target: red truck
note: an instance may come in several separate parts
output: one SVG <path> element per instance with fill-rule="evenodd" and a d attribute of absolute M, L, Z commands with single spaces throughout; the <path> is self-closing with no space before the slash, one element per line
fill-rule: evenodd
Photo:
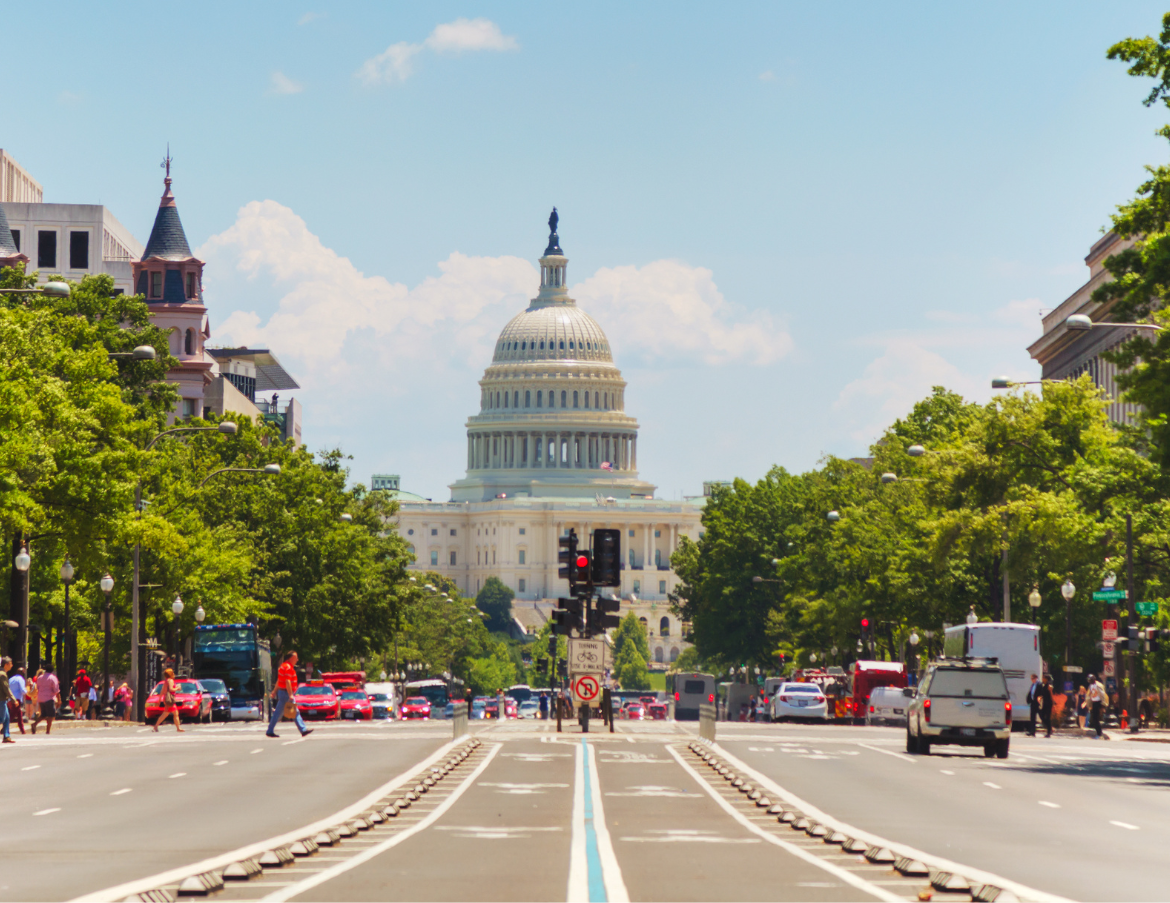
<path fill-rule="evenodd" d="M 902 688 L 908 685 L 907 672 L 904 664 L 899 662 L 873 661 L 858 661 L 851 664 L 849 670 L 849 684 L 851 691 L 852 716 L 854 724 L 864 724 L 866 711 L 871 691 L 878 687 L 891 687 Z"/>

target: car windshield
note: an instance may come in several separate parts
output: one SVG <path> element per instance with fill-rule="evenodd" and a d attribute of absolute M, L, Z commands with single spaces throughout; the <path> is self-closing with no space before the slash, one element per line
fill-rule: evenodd
<path fill-rule="evenodd" d="M 783 686 L 781 692 L 788 693 L 800 693 L 819 694 L 820 690 L 817 686 L 808 684 L 788 684 Z"/>
<path fill-rule="evenodd" d="M 372 701 L 382 702 L 389 701 L 389 698 L 387 694 L 379 693 L 369 694 L 369 699 Z"/>
<path fill-rule="evenodd" d="M 199 682 L 207 692 L 212 693 L 224 694 L 228 692 L 226 685 L 222 680 L 210 679 L 201 679 Z"/>
<path fill-rule="evenodd" d="M 333 696 L 334 694 L 332 687 L 325 685 L 319 685 L 315 686 L 303 686 L 297 689 L 297 696 Z"/>
<path fill-rule="evenodd" d="M 367 700 L 367 695 L 361 691 L 343 691 L 340 697 L 344 700 Z"/>
<path fill-rule="evenodd" d="M 929 695 L 933 697 L 966 697 L 1000 699 L 1009 699 L 1008 692 L 1002 671 L 981 671 L 957 669 L 940 669 L 935 672 L 929 687 Z"/>
<path fill-rule="evenodd" d="M 481 709 L 485 708 L 485 703 L 479 700 L 475 700 L 473 703 L 473 709 Z"/>
<path fill-rule="evenodd" d="M 429 700 L 425 697 L 412 697 L 405 700 L 405 705 L 429 705 Z"/>
<path fill-rule="evenodd" d="M 628 711 L 635 712 L 642 712 L 642 704 L 633 704 L 628 707 Z"/>

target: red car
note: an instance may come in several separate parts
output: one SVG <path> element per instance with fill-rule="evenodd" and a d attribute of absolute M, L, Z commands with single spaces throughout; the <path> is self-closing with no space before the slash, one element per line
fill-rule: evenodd
<path fill-rule="evenodd" d="M 369 696 L 362 690 L 345 689 L 340 694 L 340 715 L 341 719 L 368 720 L 373 720 L 373 707 Z"/>
<path fill-rule="evenodd" d="M 625 709 L 625 713 L 624 717 L 629 720 L 645 720 L 645 708 L 641 702 L 635 702 L 628 705 Z"/>
<path fill-rule="evenodd" d="M 638 701 L 642 703 L 644 706 L 648 706 L 658 702 L 657 696 L 641 696 Z"/>
<path fill-rule="evenodd" d="M 314 682 L 298 687 L 296 694 L 296 708 L 303 719 L 319 718 L 324 719 L 330 719 L 339 717 L 340 711 L 340 698 L 331 684 Z"/>
<path fill-rule="evenodd" d="M 401 717 L 404 719 L 429 719 L 431 714 L 431 705 L 429 701 L 426 697 L 410 697 L 405 700 L 401 707 Z"/>
<path fill-rule="evenodd" d="M 197 681 L 177 679 L 175 683 L 175 701 L 179 712 L 180 720 L 199 721 L 206 720 L 210 723 L 212 699 L 211 694 L 204 694 Z M 154 689 L 146 701 L 145 712 L 147 719 L 156 719 L 163 711 L 161 700 L 161 693 L 165 682 L 160 682 Z"/>
<path fill-rule="evenodd" d="M 667 720 L 668 709 L 666 703 L 651 703 L 647 708 L 651 720 Z"/>

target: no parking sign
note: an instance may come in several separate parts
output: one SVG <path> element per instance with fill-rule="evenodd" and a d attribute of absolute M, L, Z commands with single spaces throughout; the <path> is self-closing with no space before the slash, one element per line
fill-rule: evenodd
<path fill-rule="evenodd" d="M 576 702 L 592 706 L 599 701 L 601 693 L 601 675 L 588 673 L 577 675 L 573 680 L 571 686 L 572 694 Z"/>

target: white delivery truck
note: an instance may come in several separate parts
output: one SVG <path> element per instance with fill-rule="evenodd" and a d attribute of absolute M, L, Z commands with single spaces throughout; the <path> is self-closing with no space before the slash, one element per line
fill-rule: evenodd
<path fill-rule="evenodd" d="M 947 659 L 961 659 L 965 657 L 994 657 L 1005 676 L 1012 705 L 1013 725 L 1024 725 L 1029 719 L 1027 696 L 1033 674 L 1043 677 L 1041 654 L 1039 648 L 1040 628 L 1034 625 L 1013 623 L 986 622 L 947 628 L 945 632 L 944 654 Z"/>

